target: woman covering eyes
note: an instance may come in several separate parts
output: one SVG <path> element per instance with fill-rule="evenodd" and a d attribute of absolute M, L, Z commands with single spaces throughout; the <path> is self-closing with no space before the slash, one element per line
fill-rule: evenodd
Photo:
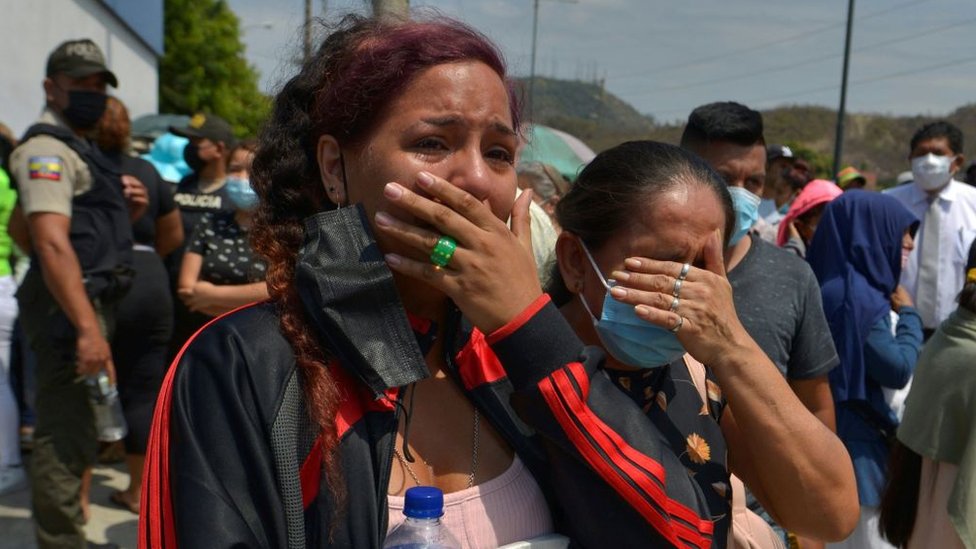
<path fill-rule="evenodd" d="M 531 191 L 515 200 L 519 109 L 497 49 L 476 31 L 451 20 L 388 22 L 351 17 L 344 20 L 276 97 L 273 115 L 261 138 L 252 176 L 260 200 L 251 234 L 257 251 L 266 259 L 270 300 L 221 317 L 195 337 L 172 368 L 157 406 L 140 530 L 142 546 L 380 547 L 408 487 L 433 484 L 446 492 L 446 522 L 465 547 L 493 547 L 559 531 L 579 546 L 723 546 L 725 521 L 714 516 L 698 484 L 688 476 L 665 476 L 679 463 L 646 415 L 601 372 L 602 352 L 586 348 L 540 288 L 531 251 L 528 210 Z M 821 432 L 801 421 L 799 428 L 819 446 Z M 828 513 L 826 532 L 845 528 Z M 795 464 L 802 479 L 811 478 L 802 461 Z"/>
<path fill-rule="evenodd" d="M 671 491 L 683 482 L 699 490 L 709 514 L 715 518 L 715 537 L 727 535 L 730 521 L 730 470 L 743 480 L 783 527 L 818 539 L 837 539 L 853 527 L 856 503 L 850 460 L 835 458 L 844 449 L 839 440 L 801 405 L 774 366 L 738 322 L 722 259 L 723 243 L 734 222 L 731 197 L 722 179 L 695 155 L 673 146 L 645 141 L 626 143 L 599 154 L 582 172 L 569 193 L 556 206 L 556 217 L 563 229 L 557 245 L 558 269 L 553 273 L 550 294 L 583 342 L 606 351 L 605 375 L 651 419 L 647 435 L 660 445 L 656 449 Z M 749 533 L 737 530 L 736 543 Z M 767 534 L 759 528 L 755 543 Z"/>

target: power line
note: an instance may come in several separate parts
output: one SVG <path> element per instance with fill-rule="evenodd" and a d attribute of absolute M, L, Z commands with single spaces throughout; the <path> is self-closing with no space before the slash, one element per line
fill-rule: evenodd
<path fill-rule="evenodd" d="M 976 62 L 976 56 L 954 60 L 920 69 L 909 69 L 858 80 L 851 83 L 851 87 L 863 85 L 876 82 L 910 76 L 914 76 L 941 69 L 955 66 L 964 65 Z M 784 99 L 802 96 L 824 91 L 836 90 L 838 88 L 837 84 L 809 90 L 759 99 L 752 102 L 759 103 Z"/>
<path fill-rule="evenodd" d="M 723 84 L 729 82 L 777 72 L 781 72 L 824 61 L 841 57 L 842 53 L 835 53 L 814 57 L 782 65 L 778 65 L 746 73 L 739 74 L 732 76 L 714 78 L 683 84 L 662 87 L 648 90 L 644 90 L 625 94 L 632 96 L 644 96 L 662 92 L 677 91 L 714 84 Z M 855 49 L 853 53 L 859 53 L 896 43 L 901 43 L 923 38 L 935 33 L 944 31 L 954 28 L 976 23 L 976 17 L 967 20 L 959 21 L 938 27 L 878 42 Z"/>
<path fill-rule="evenodd" d="M 707 64 L 714 61 L 766 48 L 770 46 L 796 41 L 828 31 L 836 29 L 841 22 L 837 21 L 832 23 L 790 36 L 761 43 L 748 47 L 686 61 L 617 76 L 608 76 L 608 80 L 612 81 L 639 77 L 671 70 Z M 862 21 L 878 17 L 911 5 L 921 4 L 932 0 L 911 0 L 857 18 L 857 20 Z"/>
<path fill-rule="evenodd" d="M 632 96 L 644 96 L 661 92 L 676 91 L 714 84 L 723 84 L 729 82 L 766 74 L 785 71 L 811 64 L 840 57 L 841 53 L 834 53 L 815 57 L 787 64 L 770 67 L 751 72 L 738 74 L 733 76 L 715 78 L 684 84 L 669 86 L 653 89 L 640 91 L 628 94 Z"/>
<path fill-rule="evenodd" d="M 881 81 L 922 74 L 945 68 L 976 63 L 976 56 L 959 59 L 920 69 L 909 69 L 858 80 L 850 83 L 850 87 L 860 86 Z M 751 106 L 757 107 L 765 103 L 800 97 L 816 93 L 839 90 L 839 83 L 825 86 L 755 99 L 745 100 L 737 100 Z M 687 108 L 658 111 L 655 116 L 661 116 L 691 112 Z"/>

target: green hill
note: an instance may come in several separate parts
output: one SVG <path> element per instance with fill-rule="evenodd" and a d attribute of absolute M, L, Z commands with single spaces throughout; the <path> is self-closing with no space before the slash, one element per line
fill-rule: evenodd
<path fill-rule="evenodd" d="M 535 79 L 535 102 L 532 115 L 534 121 L 560 129 L 578 137 L 596 150 L 602 150 L 626 140 L 649 135 L 657 129 L 652 119 L 643 115 L 631 106 L 596 84 L 576 81 L 566 81 L 540 77 Z M 523 95 L 528 96 L 528 81 L 522 81 Z"/>
<path fill-rule="evenodd" d="M 557 128 L 577 136 L 598 152 L 627 140 L 647 138 L 677 144 L 683 128 L 683 124 L 660 124 L 594 83 L 537 78 L 535 90 L 534 121 Z M 909 169 L 907 159 L 910 137 L 921 125 L 940 118 L 927 116 L 895 116 L 875 114 L 849 113 L 845 125 L 844 164 L 877 173 L 879 183 L 891 182 L 902 171 Z M 832 164 L 836 118 L 836 111 L 825 107 L 796 105 L 785 106 L 763 111 L 767 143 L 783 143 L 791 145 L 817 168 L 819 177 L 828 177 Z M 976 159 L 976 102 L 959 108 L 943 118 L 959 127 L 967 138 L 965 150 L 967 159 Z"/>

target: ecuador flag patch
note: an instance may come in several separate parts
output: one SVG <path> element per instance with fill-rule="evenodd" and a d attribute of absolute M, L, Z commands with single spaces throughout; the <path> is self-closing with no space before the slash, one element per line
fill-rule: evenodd
<path fill-rule="evenodd" d="M 34 180 L 43 180 L 60 181 L 62 177 L 63 167 L 63 162 L 60 156 L 36 156 L 29 158 L 29 179 Z"/>

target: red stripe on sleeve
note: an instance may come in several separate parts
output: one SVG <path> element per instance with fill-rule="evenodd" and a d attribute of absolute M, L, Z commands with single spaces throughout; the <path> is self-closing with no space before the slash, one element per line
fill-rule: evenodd
<path fill-rule="evenodd" d="M 586 414 L 580 414 L 578 418 L 586 430 L 607 454 L 613 456 L 609 450 L 611 446 L 631 462 L 648 471 L 664 484 L 666 480 L 666 472 L 658 462 L 633 448 L 616 432 L 591 411 L 568 382 L 568 376 L 555 380 L 568 402 L 570 407 L 585 410 Z M 621 460 L 627 467 L 629 476 L 654 498 L 670 515 L 697 526 L 697 531 L 689 528 L 684 523 L 674 523 L 680 537 L 700 547 L 708 547 L 711 541 L 701 538 L 702 534 L 712 535 L 714 528 L 713 521 L 701 517 L 693 510 L 668 496 L 657 484 L 650 481 L 644 473 L 625 460 Z M 569 372 L 580 387 L 584 398 L 589 392 L 589 379 L 581 364 L 576 363 L 569 366 Z M 599 432 L 604 438 L 594 435 Z M 613 461 L 619 465 L 618 460 Z"/>
<path fill-rule="evenodd" d="M 702 548 L 710 547 L 711 539 L 702 536 L 713 534 L 713 525 L 711 521 L 702 519 L 692 512 L 689 522 L 698 525 L 698 532 L 681 523 L 671 520 L 656 510 L 640 492 L 629 483 L 627 479 L 637 485 L 668 513 L 683 518 L 684 512 L 670 513 L 674 507 L 687 508 L 670 499 L 657 483 L 648 477 L 648 473 L 635 466 L 627 458 L 637 462 L 664 483 L 664 471 L 661 465 L 627 445 L 621 438 L 594 415 L 572 385 L 566 370 L 560 370 L 540 382 L 539 387 L 549 407 L 569 438 L 594 470 L 598 472 L 615 490 L 657 530 L 673 544 L 678 545 L 679 538 Z M 588 391 L 588 380 L 581 364 L 573 363 L 567 366 L 585 395 Z M 581 423 L 586 432 L 616 467 L 623 471 L 626 479 L 605 460 L 572 419 L 574 418 Z M 560 400 L 560 396 L 566 401 L 565 406 Z"/>
<path fill-rule="evenodd" d="M 489 344 L 493 344 L 507 337 L 519 329 L 529 320 L 551 301 L 548 294 L 543 293 L 534 301 L 513 319 L 500 328 L 488 335 L 486 339 Z"/>
<path fill-rule="evenodd" d="M 167 372 L 160 390 L 155 410 L 145 458 L 144 474 L 140 506 L 142 510 L 139 521 L 138 544 L 139 549 L 157 548 L 170 549 L 177 548 L 169 485 L 169 423 L 171 408 L 173 385 L 178 362 L 182 355 L 182 350 Z"/>
<path fill-rule="evenodd" d="M 569 439 L 580 452 L 589 465 L 659 532 L 673 545 L 677 545 L 678 541 L 666 518 L 650 507 L 641 495 L 612 469 L 610 465 L 590 445 L 583 434 L 577 427 L 560 401 L 558 395 L 559 391 L 550 377 L 540 381 L 539 386 L 543 396 L 554 416 Z M 564 373 L 560 371 L 555 374 Z"/>
<path fill-rule="evenodd" d="M 173 387 L 177 368 L 187 348 L 195 338 L 212 324 L 226 316 L 261 303 L 257 302 L 242 306 L 212 319 L 193 334 L 184 344 L 165 375 L 155 407 L 145 459 L 138 530 L 138 549 L 177 549 L 173 506 L 169 481 L 170 427 Z"/>

